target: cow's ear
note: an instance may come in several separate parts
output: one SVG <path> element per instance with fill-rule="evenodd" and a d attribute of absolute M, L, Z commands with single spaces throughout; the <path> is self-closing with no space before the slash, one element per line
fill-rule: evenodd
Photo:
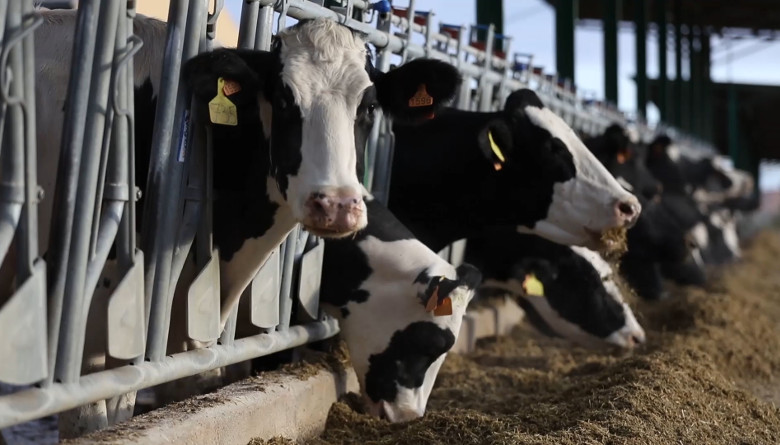
<path fill-rule="evenodd" d="M 218 87 L 220 77 L 228 85 L 223 88 L 223 93 L 230 98 L 231 102 L 239 106 L 245 103 L 256 102 L 258 94 L 263 91 L 265 80 L 270 74 L 275 56 L 271 53 L 264 51 L 243 50 L 235 49 L 218 49 L 211 52 L 200 54 L 189 60 L 183 67 L 182 76 L 185 83 L 198 100 L 208 102 L 218 94 Z"/>
<path fill-rule="evenodd" d="M 545 108 L 541 100 L 535 92 L 529 89 L 519 89 L 510 94 L 507 98 L 505 102 L 504 110 L 509 113 L 514 113 L 515 111 L 524 109 L 529 106 L 533 106 L 539 108 Z"/>
<path fill-rule="evenodd" d="M 375 73 L 374 79 L 378 101 L 384 111 L 397 120 L 408 122 L 420 122 L 434 117 L 436 112 L 450 102 L 457 92 L 461 81 L 461 77 L 456 68 L 451 65 L 441 61 L 429 59 L 416 59 L 386 73 Z"/>
<path fill-rule="evenodd" d="M 502 170 L 505 163 L 509 162 L 513 151 L 513 133 L 504 120 L 494 120 L 487 124 L 478 134 L 478 146 L 485 157 L 490 163 L 496 171 Z"/>

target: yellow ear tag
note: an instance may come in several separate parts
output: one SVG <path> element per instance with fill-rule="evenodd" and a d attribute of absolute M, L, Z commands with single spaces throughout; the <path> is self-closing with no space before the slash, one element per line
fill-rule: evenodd
<path fill-rule="evenodd" d="M 215 124 L 233 126 L 237 126 L 237 111 L 236 107 L 225 95 L 224 91 L 225 83 L 225 79 L 221 77 L 218 79 L 217 92 L 217 96 L 212 99 L 209 103 L 209 114 L 211 122 Z"/>
<path fill-rule="evenodd" d="M 407 105 L 411 108 L 430 106 L 434 104 L 434 99 L 427 92 L 425 83 L 420 85 L 416 93 L 410 98 Z"/>
<path fill-rule="evenodd" d="M 501 169 L 499 164 L 505 162 L 505 158 L 502 152 L 494 140 L 491 132 L 489 130 L 487 134 L 491 148 L 491 149 L 496 156 L 500 161 L 500 163 L 494 163 L 494 167 L 497 171 Z"/>
<path fill-rule="evenodd" d="M 542 283 L 536 278 L 534 274 L 527 274 L 523 282 L 522 286 L 525 291 L 527 295 L 538 296 L 544 296 L 544 287 Z"/>

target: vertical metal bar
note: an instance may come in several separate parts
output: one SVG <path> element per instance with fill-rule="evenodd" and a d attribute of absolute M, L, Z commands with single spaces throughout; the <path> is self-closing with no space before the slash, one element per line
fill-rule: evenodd
<path fill-rule="evenodd" d="M 252 48 L 257 38 L 256 35 L 256 28 L 258 21 L 259 3 L 256 1 L 244 1 L 241 12 L 239 33 L 237 46 L 240 48 Z"/>
<path fill-rule="evenodd" d="M 634 4 L 635 10 L 635 32 L 636 54 L 636 77 L 637 99 L 637 111 L 642 118 L 646 116 L 647 102 L 647 87 L 646 50 L 647 46 L 646 39 L 647 35 L 646 8 L 646 4 L 644 0 L 639 0 Z"/>
<path fill-rule="evenodd" d="M 605 98 L 607 102 L 614 104 L 618 104 L 618 63 L 617 59 L 618 55 L 618 18 L 620 15 L 621 0 L 605 0 L 604 5 L 603 34 L 604 32 L 604 66 Z"/>
<path fill-rule="evenodd" d="M 19 224 L 25 192 L 25 103 L 25 77 L 23 45 L 18 39 L 23 29 L 22 1 L 14 0 L 7 7 L 7 38 L 2 52 L 5 57 L 0 62 L 0 86 L 3 90 L 0 106 L 5 110 L 5 131 L 0 127 L 0 148 L 2 152 L 0 156 L 1 179 L 0 188 L 0 255 L 4 256 L 10 245 Z M 6 17 L 0 17 L 0 21 L 6 19 Z"/>
<path fill-rule="evenodd" d="M 267 51 L 271 49 L 273 22 L 273 6 L 264 6 L 261 7 L 257 21 L 254 44 L 255 49 Z"/>
<path fill-rule="evenodd" d="M 414 21 L 415 11 L 415 0 L 409 0 L 409 5 L 407 11 L 407 22 L 406 37 L 404 45 L 401 54 L 401 64 L 408 62 L 408 48 L 411 43 L 412 36 L 413 32 L 412 25 Z"/>
<path fill-rule="evenodd" d="M 201 35 L 205 30 L 206 6 L 203 0 L 192 2 L 176 0 L 171 3 L 169 11 L 167 43 L 153 139 L 148 182 L 148 191 L 142 230 L 142 241 L 146 255 L 145 276 L 146 295 L 149 302 L 147 310 L 149 323 L 146 356 L 152 360 L 161 360 L 165 355 L 169 329 L 171 293 L 180 270 L 174 267 L 174 251 L 179 248 L 177 234 L 181 217 L 181 187 L 188 157 L 186 141 L 181 137 L 189 124 L 185 119 L 184 112 L 186 98 L 183 90 L 178 89 L 181 64 L 197 53 L 201 43 Z M 180 129 L 179 138 L 174 140 L 170 128 Z M 176 267 L 183 263 L 177 259 Z"/>
<path fill-rule="evenodd" d="M 105 124 L 105 112 L 108 103 L 109 83 L 118 15 L 118 2 L 108 2 L 101 5 L 90 91 L 84 134 L 84 146 L 82 156 L 82 167 L 78 176 L 78 190 L 74 209 L 79 218 L 74 221 L 65 288 L 62 326 L 63 330 L 58 353 L 59 360 L 55 368 L 55 376 L 60 382 L 75 383 L 80 375 L 86 325 L 86 313 L 94 289 L 86 289 L 87 265 L 90 258 L 89 244 L 94 207 L 99 163 Z"/>
<path fill-rule="evenodd" d="M 74 46 L 63 130 L 63 135 L 57 174 L 57 183 L 53 201 L 54 205 L 48 256 L 48 289 L 49 365 L 50 369 L 48 383 L 52 383 L 59 341 L 63 303 L 63 298 L 68 271 L 69 257 L 79 174 L 81 170 L 81 157 L 84 138 L 84 123 L 86 118 L 91 78 L 89 74 L 93 59 L 97 28 L 97 16 L 100 2 L 96 0 L 82 0 L 79 5 L 74 40 Z"/>
<path fill-rule="evenodd" d="M 280 292 L 279 308 L 280 314 L 279 324 L 277 329 L 281 331 L 286 331 L 290 325 L 290 318 L 292 307 L 292 299 L 291 295 L 293 279 L 293 269 L 296 253 L 296 246 L 300 231 L 300 226 L 298 224 L 288 235 L 283 245 L 284 246 Z"/>
<path fill-rule="evenodd" d="M 701 49 L 700 62 L 702 89 L 701 95 L 703 109 L 701 133 L 699 136 L 707 142 L 712 142 L 713 113 L 712 104 L 713 99 L 712 94 L 711 63 L 711 38 L 709 30 L 702 29 L 700 40 Z"/>
<path fill-rule="evenodd" d="M 22 282 L 33 273 L 33 262 L 37 259 L 39 250 L 38 241 L 38 220 L 37 203 L 38 197 L 37 170 L 36 166 L 37 162 L 35 108 L 35 69 L 34 40 L 32 36 L 28 36 L 23 42 L 24 80 L 25 78 L 24 93 L 25 143 L 25 202 L 21 217 L 21 223 L 17 232 L 20 246 L 17 253 L 19 266 L 17 270 L 17 282 Z M 33 12 L 33 5 L 29 2 L 22 2 L 22 12 L 25 17 L 29 17 Z"/>
<path fill-rule="evenodd" d="M 700 28 L 691 26 L 689 37 L 690 46 L 689 55 L 690 64 L 689 87 L 689 94 L 688 113 L 690 121 L 690 126 L 689 131 L 695 136 L 699 137 L 701 134 L 701 125 L 703 114 L 701 98 L 701 73 Z"/>
<path fill-rule="evenodd" d="M 558 74 L 563 78 L 568 79 L 574 83 L 575 77 L 575 19 L 577 15 L 577 0 L 558 0 L 556 4 L 556 27 L 555 31 L 556 39 L 556 65 Z"/>
<path fill-rule="evenodd" d="M 680 128 L 682 125 L 682 63 L 682 19 L 682 0 L 674 0 L 674 14 L 675 62 L 674 99 L 674 117 L 673 122 L 676 127 Z"/>
<path fill-rule="evenodd" d="M 492 63 L 494 42 L 495 38 L 494 25 L 490 24 L 488 28 L 484 61 L 483 74 L 480 78 L 479 83 L 479 111 L 489 111 L 491 106 L 492 98 L 493 85 L 488 82 L 486 74 L 492 70 Z"/>
<path fill-rule="evenodd" d="M 658 49 L 659 71 L 657 97 L 656 101 L 660 114 L 661 121 L 667 121 L 669 115 L 668 111 L 667 88 L 667 41 L 666 4 L 666 0 L 655 0 L 656 12 L 656 20 L 658 36 Z"/>

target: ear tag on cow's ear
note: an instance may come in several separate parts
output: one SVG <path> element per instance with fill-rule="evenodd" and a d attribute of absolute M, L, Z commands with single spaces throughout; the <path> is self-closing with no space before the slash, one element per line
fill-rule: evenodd
<path fill-rule="evenodd" d="M 222 90 L 226 96 L 230 96 L 241 91 L 241 85 L 236 81 L 228 79 L 224 79 L 224 84 Z"/>
<path fill-rule="evenodd" d="M 435 308 L 433 312 L 435 316 L 445 316 L 452 315 L 452 301 L 450 297 L 445 297 L 439 305 Z"/>
<path fill-rule="evenodd" d="M 623 152 L 619 152 L 616 157 L 618 164 L 624 164 L 627 160 L 627 155 Z"/>
<path fill-rule="evenodd" d="M 494 162 L 494 169 L 499 172 L 503 167 L 503 163 L 505 162 L 505 158 L 502 152 L 494 140 L 490 130 L 487 134 L 490 145 L 492 151 L 495 155 L 498 158 L 499 162 Z"/>
<path fill-rule="evenodd" d="M 212 99 L 209 103 L 209 114 L 211 122 L 215 124 L 233 126 L 237 126 L 237 110 L 235 104 L 228 99 L 225 95 L 225 86 L 226 82 L 223 77 L 218 78 L 217 92 L 217 96 Z M 233 90 L 231 94 L 237 92 Z"/>
<path fill-rule="evenodd" d="M 438 285 L 433 291 L 431 295 L 426 304 L 425 308 L 426 312 L 431 312 L 435 310 L 438 304 Z"/>
<path fill-rule="evenodd" d="M 527 274 L 523 282 L 522 286 L 524 290 L 527 295 L 536 296 L 544 296 L 544 287 L 542 283 L 538 280 L 534 274 Z"/>
<path fill-rule="evenodd" d="M 425 84 L 420 84 L 415 94 L 409 99 L 408 104 L 410 108 L 424 107 L 433 105 L 434 101 L 433 97 L 428 94 Z"/>

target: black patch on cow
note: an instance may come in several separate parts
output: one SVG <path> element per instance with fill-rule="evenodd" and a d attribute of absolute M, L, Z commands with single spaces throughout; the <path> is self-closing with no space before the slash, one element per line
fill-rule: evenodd
<path fill-rule="evenodd" d="M 539 97 L 533 90 L 527 89 L 521 89 L 513 92 L 506 98 L 504 109 L 508 111 L 520 110 L 528 106 L 533 106 L 537 108 L 544 108 L 544 105 Z"/>
<path fill-rule="evenodd" d="M 269 94 L 273 108 L 271 139 L 271 164 L 272 174 L 276 181 L 283 196 L 286 200 L 290 176 L 295 176 L 299 171 L 302 160 L 302 133 L 303 119 L 300 108 L 295 102 L 291 88 L 283 83 L 280 77 L 276 87 Z"/>
<path fill-rule="evenodd" d="M 425 374 L 432 363 L 454 345 L 455 337 L 450 330 L 438 327 L 434 322 L 415 322 L 405 328 L 394 333 L 388 346 L 382 353 L 371 355 L 369 359 L 369 368 L 365 378 L 366 393 L 373 402 L 383 401 L 394 402 L 397 395 L 397 385 L 411 389 L 420 387 L 424 383 Z"/>
<path fill-rule="evenodd" d="M 464 285 L 469 289 L 476 289 L 482 281 L 482 274 L 479 269 L 472 265 L 467 263 L 464 263 L 456 268 L 457 277 L 460 285 Z"/>
<path fill-rule="evenodd" d="M 324 251 L 324 255 L 321 278 L 320 301 L 343 309 L 349 302 L 362 303 L 368 300 L 370 295 L 367 290 L 360 289 L 361 284 L 368 279 L 373 272 L 369 264 L 368 257 L 358 244 L 359 241 L 349 238 L 342 239 L 325 239 L 326 246 Z"/>
<path fill-rule="evenodd" d="M 540 297 L 532 296 L 519 296 L 516 300 L 518 304 L 523 310 L 527 318 L 534 328 L 544 335 L 551 337 L 559 338 L 560 336 L 550 325 L 547 321 L 537 310 L 534 304 L 529 299 Z"/>
<path fill-rule="evenodd" d="M 325 239 L 326 246 L 324 257 L 320 295 L 323 302 L 342 307 L 351 302 L 361 303 L 367 301 L 370 295 L 367 291 L 360 289 L 361 284 L 368 279 L 373 272 L 370 266 L 368 257 L 364 251 L 360 248 L 359 243 L 370 235 L 384 242 L 389 242 L 414 238 L 410 231 L 398 221 L 389 210 L 380 203 L 372 199 L 366 201 L 368 222 L 366 228 L 352 236 L 340 239 Z"/>
<path fill-rule="evenodd" d="M 532 273 L 544 284 L 546 302 L 564 319 L 577 325 L 589 334 L 604 338 L 625 325 L 625 314 L 621 303 L 608 294 L 598 273 L 589 261 L 577 254 L 567 246 L 557 244 L 533 235 L 525 235 L 517 233 L 512 226 L 488 230 L 480 236 L 470 238 L 466 250 L 466 260 L 480 268 L 486 279 L 505 281 L 512 279 L 522 282 L 527 274 Z"/>
<path fill-rule="evenodd" d="M 389 208 L 422 242 L 435 251 L 458 239 L 477 233 L 485 226 L 500 224 L 524 225 L 532 228 L 536 222 L 545 218 L 552 200 L 554 184 L 572 179 L 576 174 L 573 157 L 561 140 L 552 136 L 548 131 L 531 123 L 524 111 L 481 113 L 446 109 L 430 122 L 417 126 L 394 124 L 396 140 L 389 197 Z M 502 151 L 506 160 L 499 171 L 494 169 L 495 158 L 489 144 L 488 130 Z"/>

